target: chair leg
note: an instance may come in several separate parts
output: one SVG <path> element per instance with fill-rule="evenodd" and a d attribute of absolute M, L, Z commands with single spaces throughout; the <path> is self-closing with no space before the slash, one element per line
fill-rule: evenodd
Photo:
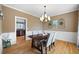
<path fill-rule="evenodd" d="M 45 47 L 45 52 L 47 55 L 47 47 Z"/>
<path fill-rule="evenodd" d="M 55 46 L 55 42 L 54 42 L 52 43 L 51 44 L 51 49 L 53 45 L 54 46 Z"/>
<path fill-rule="evenodd" d="M 55 46 L 55 42 L 53 42 L 53 46 Z"/>
<path fill-rule="evenodd" d="M 43 54 L 43 46 L 41 44 L 41 54 Z"/>
<path fill-rule="evenodd" d="M 51 47 L 52 49 L 52 45 L 53 45 L 51 42 Z"/>
<path fill-rule="evenodd" d="M 33 48 L 34 44 L 34 40 L 32 38 L 32 43 L 31 47 Z"/>
<path fill-rule="evenodd" d="M 49 47 L 49 52 L 51 49 L 51 44 Z"/>

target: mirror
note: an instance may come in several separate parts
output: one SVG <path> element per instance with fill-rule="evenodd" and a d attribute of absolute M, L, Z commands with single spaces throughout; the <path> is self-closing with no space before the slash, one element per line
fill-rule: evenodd
<path fill-rule="evenodd" d="M 55 20 L 51 20 L 49 23 L 49 25 L 50 25 L 57 28 L 65 26 L 64 25 L 64 19 L 53 19 Z"/>

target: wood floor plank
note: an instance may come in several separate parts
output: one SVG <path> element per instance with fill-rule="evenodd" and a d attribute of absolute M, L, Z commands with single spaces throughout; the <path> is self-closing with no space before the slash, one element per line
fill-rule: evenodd
<path fill-rule="evenodd" d="M 37 50 L 33 48 L 31 48 L 31 40 L 26 40 L 22 38 L 24 37 L 17 37 L 17 43 L 16 44 L 11 46 L 11 47 L 3 49 L 3 53 L 6 54 L 39 54 L 41 53 Z M 55 41 L 55 46 L 50 50 L 52 51 L 48 51 L 48 54 L 79 54 L 79 49 L 77 49 L 76 44 L 64 41 L 58 40 Z"/>

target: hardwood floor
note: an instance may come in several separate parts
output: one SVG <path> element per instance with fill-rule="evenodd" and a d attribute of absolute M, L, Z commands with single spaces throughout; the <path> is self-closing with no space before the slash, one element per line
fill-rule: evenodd
<path fill-rule="evenodd" d="M 53 49 L 50 51 L 49 52 L 50 54 L 54 53 L 52 54 L 79 54 L 79 50 L 76 46 L 76 44 L 72 43 L 59 40 L 56 40 L 54 49 Z"/>
<path fill-rule="evenodd" d="M 7 48 L 3 49 L 3 54 L 39 54 L 41 53 L 37 50 L 33 48 L 31 48 L 31 40 L 26 40 L 22 38 L 24 37 L 17 37 L 17 42 L 14 46 L 13 44 L 10 48 Z M 55 47 L 52 48 L 51 51 L 48 51 L 48 54 L 79 54 L 79 49 L 77 49 L 75 44 L 63 41 L 59 40 L 56 40 L 55 43 Z"/>

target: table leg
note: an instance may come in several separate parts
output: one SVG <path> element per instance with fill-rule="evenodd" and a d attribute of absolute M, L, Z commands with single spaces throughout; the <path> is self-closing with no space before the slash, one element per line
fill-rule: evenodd
<path fill-rule="evenodd" d="M 32 38 L 32 43 L 31 47 L 33 48 L 33 42 L 34 42 Z"/>

